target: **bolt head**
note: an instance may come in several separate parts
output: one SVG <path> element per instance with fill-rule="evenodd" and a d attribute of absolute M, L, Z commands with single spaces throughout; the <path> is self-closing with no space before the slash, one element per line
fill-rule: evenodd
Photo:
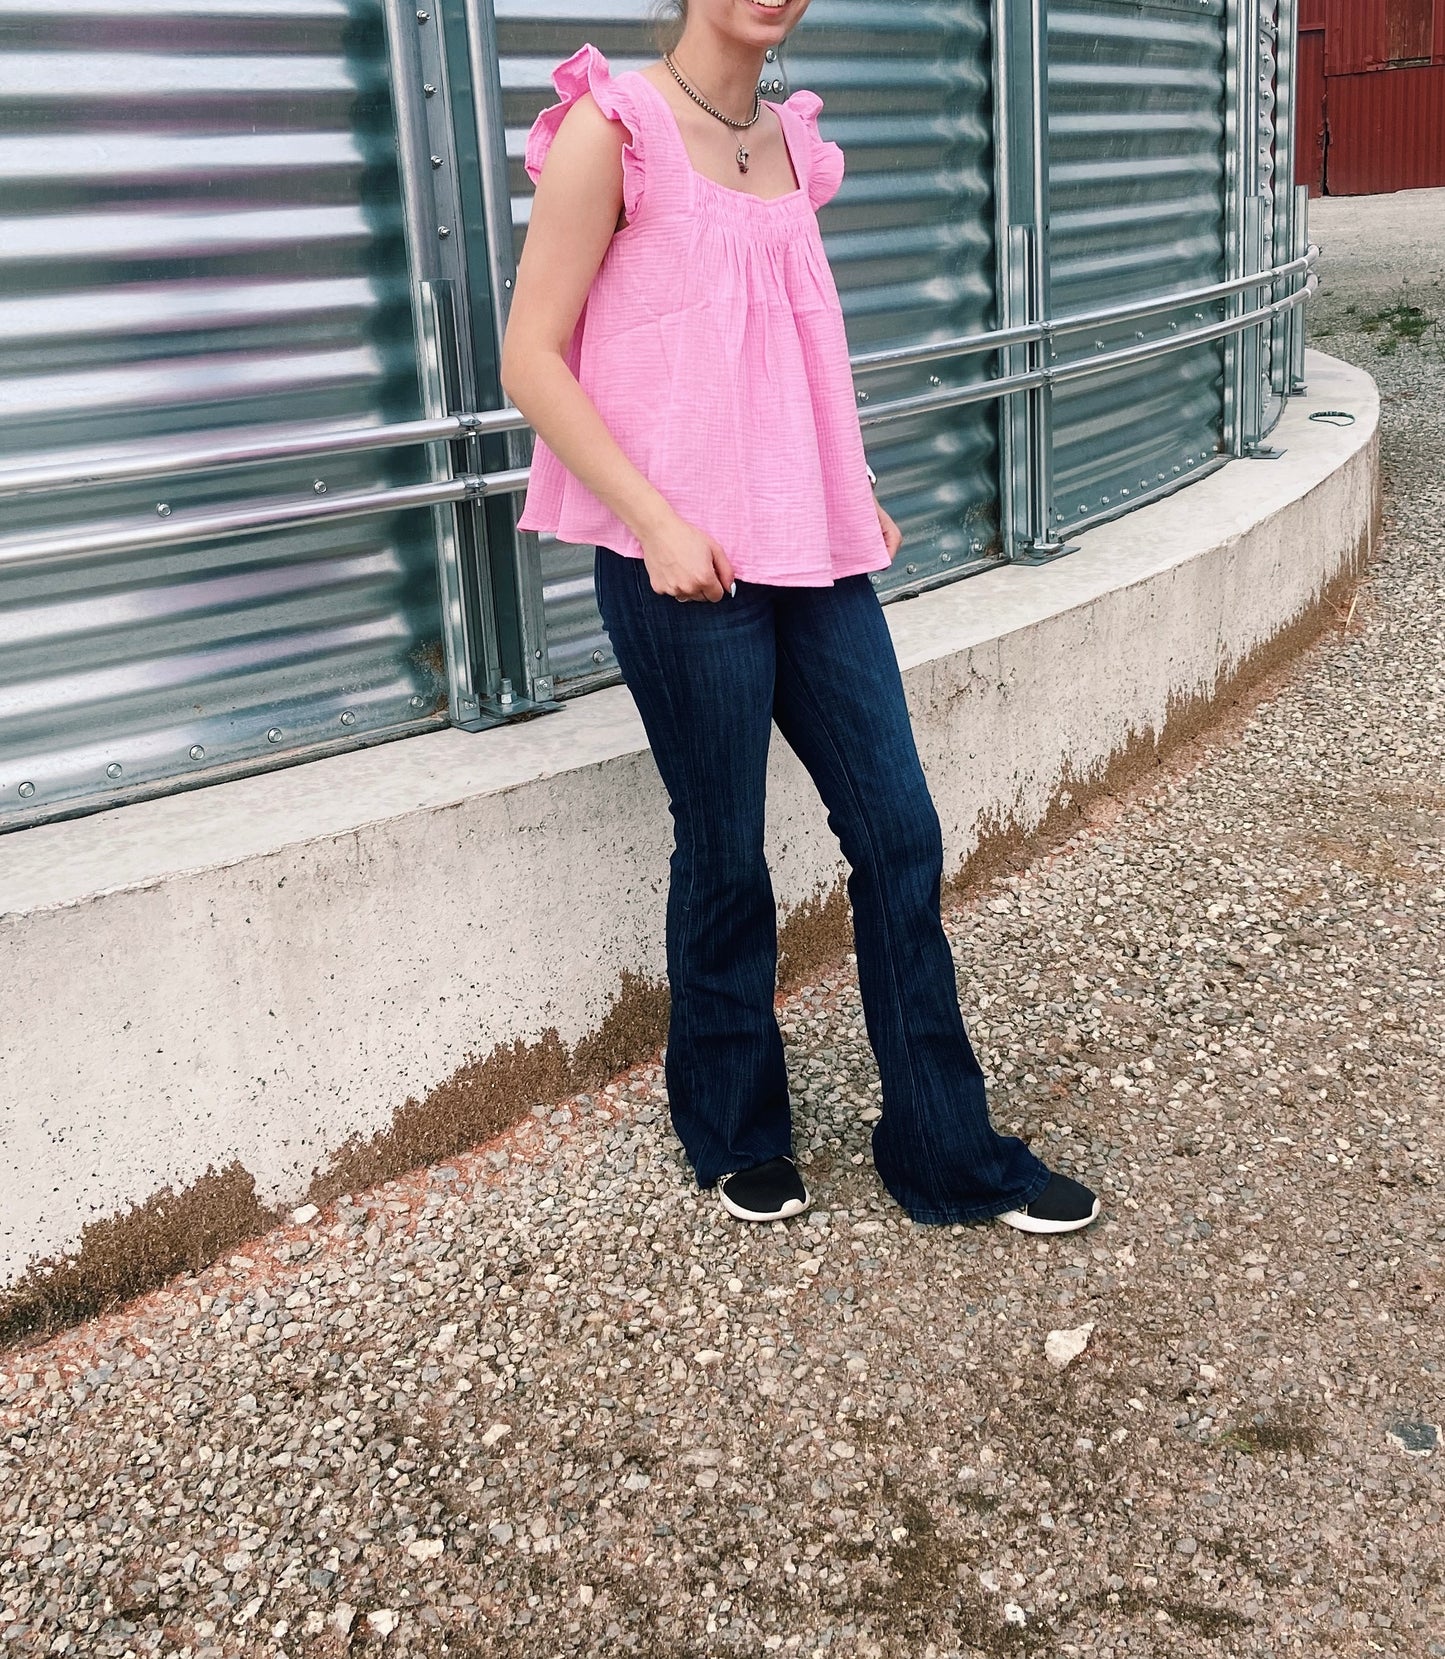
<path fill-rule="evenodd" d="M 158 515 L 163 518 L 171 516 L 172 509 L 169 504 L 163 502 L 156 505 L 156 511 Z"/>
<path fill-rule="evenodd" d="M 444 240 L 449 238 L 451 234 L 451 228 L 445 225 L 438 226 L 437 234 L 440 239 Z"/>
<path fill-rule="evenodd" d="M 419 694 L 414 694 L 409 700 L 411 708 L 419 709 L 425 706 L 425 699 Z"/>
<path fill-rule="evenodd" d="M 192 745 L 188 752 L 190 758 L 194 761 L 198 761 L 204 758 L 205 754 L 205 749 L 201 744 Z"/>
<path fill-rule="evenodd" d="M 29 798 L 35 794 L 35 785 L 31 781 L 24 781 L 18 787 L 18 793 L 21 798 Z"/>
<path fill-rule="evenodd" d="M 419 24 L 426 24 L 430 19 L 430 14 L 427 10 L 421 9 L 416 10 L 416 19 Z"/>
<path fill-rule="evenodd" d="M 423 88 L 425 96 L 430 97 L 434 96 L 437 89 L 435 85 L 431 83 L 424 83 Z"/>
<path fill-rule="evenodd" d="M 444 164 L 444 158 L 434 154 L 429 157 L 430 163 L 433 169 L 440 169 Z"/>
<path fill-rule="evenodd" d="M 106 776 L 113 780 L 120 778 L 123 771 L 122 765 L 117 762 L 113 762 L 106 766 Z"/>
<path fill-rule="evenodd" d="M 282 742 L 283 734 L 281 729 L 273 727 L 267 730 L 267 740 L 271 743 L 276 744 Z"/>
<path fill-rule="evenodd" d="M 354 711 L 346 710 L 341 713 L 340 717 L 340 721 L 343 726 L 349 727 L 354 725 L 356 721 L 356 715 Z"/>
<path fill-rule="evenodd" d="M 324 495 L 327 491 L 328 487 L 325 481 L 321 479 L 316 479 L 313 483 L 313 490 L 316 495 Z"/>

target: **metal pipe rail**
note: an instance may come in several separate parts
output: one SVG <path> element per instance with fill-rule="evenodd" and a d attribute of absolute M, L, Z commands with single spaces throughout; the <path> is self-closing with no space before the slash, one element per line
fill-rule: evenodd
<path fill-rule="evenodd" d="M 0 473 L 0 499 L 21 497 L 55 490 L 107 484 L 157 482 L 185 474 L 241 465 L 269 464 L 460 440 L 526 428 L 527 423 L 518 410 L 508 408 L 360 428 L 330 429 L 299 425 L 289 430 L 268 428 L 264 438 L 250 438 L 243 432 L 166 454 L 102 458 L 77 471 L 73 460 Z"/>
<path fill-rule="evenodd" d="M 529 468 L 514 468 L 491 474 L 466 474 L 447 480 L 343 496 L 249 506 L 116 529 L 0 540 L 0 569 L 73 557 L 102 555 L 293 528 L 516 493 L 527 487 Z M 1317 291 L 1318 278 L 1311 272 L 1305 284 L 1293 293 L 1248 312 L 1163 338 L 1060 364 L 1052 364 L 960 388 L 942 388 L 859 411 L 865 428 L 922 412 L 980 402 L 1033 387 L 1057 384 L 1128 366 L 1248 329 L 1287 313 Z M 409 425 L 452 427 L 477 417 L 463 416 Z M 1268 276 L 1251 277 L 1250 286 L 1266 286 Z M 497 416 L 521 418 L 515 411 L 497 411 Z"/>
<path fill-rule="evenodd" d="M 1318 278 L 1311 274 L 1303 287 L 1289 295 L 1248 312 L 1163 338 L 1060 364 L 1051 364 L 959 388 L 942 388 L 859 411 L 860 425 L 867 427 L 917 413 L 981 402 L 1030 388 L 1053 385 L 1120 368 L 1240 332 L 1285 314 L 1309 298 L 1318 289 Z"/>
<path fill-rule="evenodd" d="M 159 482 L 187 474 L 234 466 L 278 463 L 456 441 L 528 429 L 528 423 L 516 408 L 508 408 L 355 429 L 296 427 L 279 435 L 273 427 L 261 439 L 241 432 L 161 455 L 132 455 L 97 459 L 78 471 L 73 460 L 0 472 L 0 499 L 106 484 Z M 1305 254 L 1271 270 L 1156 299 L 907 348 L 860 354 L 850 361 L 855 374 L 913 366 L 1020 345 L 1095 328 L 1121 324 L 1213 302 L 1250 289 L 1266 287 L 1312 271 L 1320 250 L 1312 244 Z M 1033 377 L 982 383 L 1008 391 L 1044 383 Z"/>

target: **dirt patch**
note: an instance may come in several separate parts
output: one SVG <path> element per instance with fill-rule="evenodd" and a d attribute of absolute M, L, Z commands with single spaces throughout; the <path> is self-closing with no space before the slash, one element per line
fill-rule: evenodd
<path fill-rule="evenodd" d="M 257 1201 L 253 1177 L 237 1162 L 218 1172 L 212 1169 L 185 1189 L 165 1189 L 128 1213 L 90 1223 L 83 1231 L 75 1253 L 35 1263 L 0 1300 L 0 1345 L 9 1345 L 100 1314 L 141 1290 L 151 1289 L 181 1273 L 198 1270 L 235 1245 L 274 1226 L 278 1215 Z"/>
<path fill-rule="evenodd" d="M 366 1189 L 414 1167 L 432 1164 L 490 1139 L 525 1115 L 534 1104 L 552 1102 L 601 1083 L 660 1046 L 666 1033 L 667 995 L 664 987 L 624 972 L 617 998 L 596 1031 L 570 1049 L 551 1028 L 535 1042 L 500 1045 L 484 1058 L 470 1060 L 420 1100 L 409 1099 L 395 1112 L 391 1125 L 365 1140 L 358 1138 L 334 1153 L 330 1166 L 312 1179 L 306 1201 L 320 1205 L 343 1193 Z"/>

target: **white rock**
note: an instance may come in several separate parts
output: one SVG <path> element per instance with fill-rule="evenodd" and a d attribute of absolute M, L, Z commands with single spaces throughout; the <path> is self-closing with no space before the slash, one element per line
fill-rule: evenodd
<path fill-rule="evenodd" d="M 725 1357 L 722 1352 L 711 1349 L 704 1349 L 696 1353 L 694 1357 L 697 1364 L 706 1367 L 714 1365 L 722 1361 Z"/>
<path fill-rule="evenodd" d="M 306 1204 L 293 1211 L 291 1219 L 296 1225 L 306 1225 L 316 1219 L 320 1212 L 318 1207 L 313 1204 Z"/>
<path fill-rule="evenodd" d="M 1020 1605 L 1013 1602 L 1007 1602 L 1004 1607 L 1004 1615 L 1006 1622 L 1012 1625 L 1022 1626 L 1027 1623 L 1027 1615 Z"/>
<path fill-rule="evenodd" d="M 396 1611 L 388 1609 L 379 1609 L 366 1614 L 367 1625 L 380 1636 L 386 1637 L 394 1630 L 399 1622 L 399 1615 Z"/>
<path fill-rule="evenodd" d="M 1048 1333 L 1045 1343 L 1045 1355 L 1049 1364 L 1057 1369 L 1063 1369 L 1084 1352 L 1095 1327 L 1095 1323 L 1091 1321 L 1077 1328 L 1053 1330 Z"/>
<path fill-rule="evenodd" d="M 331 1616 L 330 1623 L 337 1632 L 343 1635 L 349 1634 L 355 1618 L 355 1610 L 351 1605 L 340 1601 L 336 1606 Z"/>
<path fill-rule="evenodd" d="M 487 1429 L 481 1437 L 482 1446 L 489 1449 L 512 1432 L 511 1425 L 499 1422 Z"/>
<path fill-rule="evenodd" d="M 433 1560 L 443 1553 L 443 1541 L 439 1538 L 416 1539 L 406 1545 L 406 1554 L 419 1561 Z"/>

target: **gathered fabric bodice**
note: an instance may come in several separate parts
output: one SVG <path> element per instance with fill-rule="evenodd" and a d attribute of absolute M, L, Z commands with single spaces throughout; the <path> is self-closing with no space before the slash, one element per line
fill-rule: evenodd
<path fill-rule="evenodd" d="M 818 134 L 818 95 L 800 90 L 775 108 L 799 187 L 784 196 L 765 200 L 708 179 L 693 167 L 672 109 L 657 88 L 636 71 L 612 78 L 602 54 L 589 44 L 557 68 L 552 79 L 562 101 L 541 113 L 529 134 L 525 167 L 535 182 L 568 107 L 586 93 L 630 135 L 623 151 L 624 228 L 615 234 L 592 285 L 569 349 L 569 365 L 625 454 L 681 516 L 718 540 L 742 580 L 785 586 L 825 586 L 842 577 L 883 569 L 889 561 L 866 470 L 840 302 L 819 234 L 816 211 L 836 193 L 845 170 L 841 150 Z M 538 439 L 520 527 L 640 558 L 638 539 Z"/>

